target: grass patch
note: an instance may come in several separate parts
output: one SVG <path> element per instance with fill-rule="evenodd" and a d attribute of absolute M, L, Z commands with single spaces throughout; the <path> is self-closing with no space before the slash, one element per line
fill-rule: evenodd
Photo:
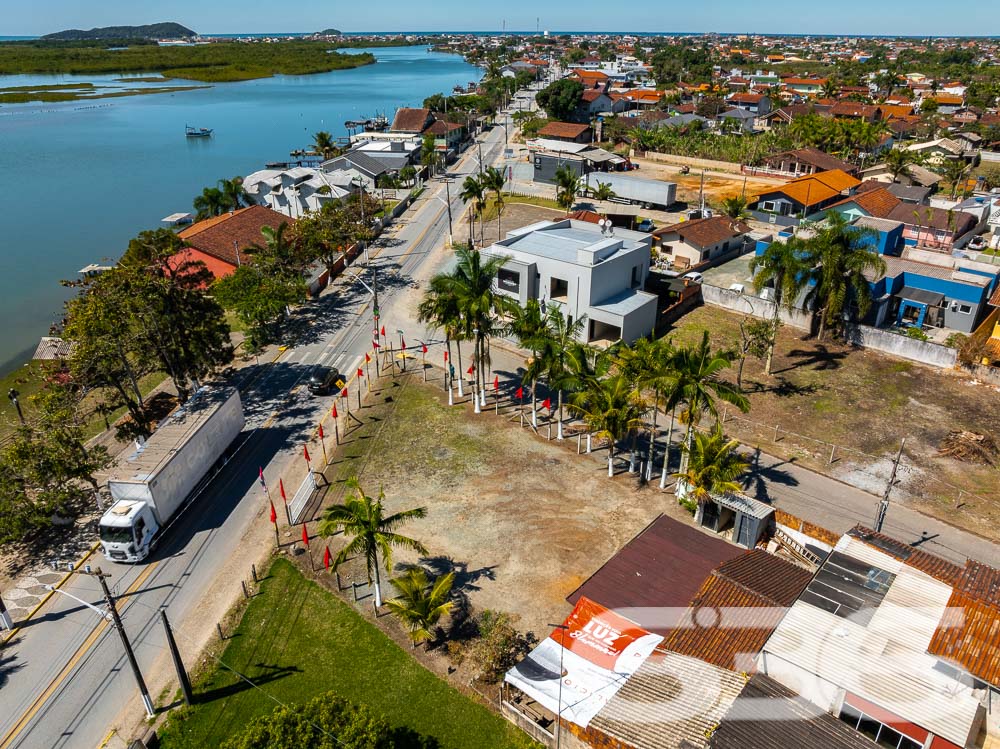
<path fill-rule="evenodd" d="M 195 681 L 196 705 L 172 714 L 160 734 L 161 745 L 166 749 L 215 747 L 243 728 L 250 719 L 271 712 L 277 705 L 268 695 L 287 703 L 301 703 L 329 689 L 384 716 L 393 725 L 404 726 L 439 739 L 442 748 L 530 747 L 534 744 L 509 723 L 458 692 L 424 668 L 385 635 L 339 599 L 305 577 L 286 559 L 275 560 L 257 596 L 252 599 L 221 657 L 226 664 L 262 686 L 263 691 L 251 688 L 229 670 L 214 668 Z"/>
<path fill-rule="evenodd" d="M 86 101 L 102 99 L 181 92 L 202 89 L 211 87 L 194 85 L 182 86 L 166 86 L 155 88 L 134 88 L 102 91 L 90 85 L 77 90 L 46 90 L 42 87 L 29 91 L 0 90 L 0 104 L 19 104 L 36 102 L 47 103 L 74 101 Z"/>

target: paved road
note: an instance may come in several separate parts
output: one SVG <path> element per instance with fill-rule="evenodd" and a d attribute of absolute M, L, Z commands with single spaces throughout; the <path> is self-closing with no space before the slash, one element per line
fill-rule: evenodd
<path fill-rule="evenodd" d="M 198 616 L 199 602 L 255 518 L 260 518 L 265 502 L 256 479 L 259 465 L 272 485 L 299 456 L 299 445 L 311 432 L 319 415 L 329 408 L 330 398 L 311 398 L 300 384 L 316 364 L 329 364 L 351 373 L 371 344 L 371 299 L 363 285 L 345 276 L 336 288 L 298 314 L 293 326 L 297 343 L 272 364 L 260 363 L 261 374 L 243 395 L 249 421 L 240 450 L 172 529 L 150 562 L 137 567 L 110 563 L 98 557 L 92 561 L 109 573 L 142 670 L 161 660 L 166 645 L 159 623 L 159 609 L 165 609 L 179 632 Z M 93 611 L 65 596 L 55 595 L 0 653 L 0 749 L 46 747 L 93 749 L 102 741 L 123 705 L 135 703 L 136 689 L 116 634 Z M 390 310 L 393 302 L 447 233 L 448 219 L 443 182 L 433 179 L 418 203 L 405 214 L 400 225 L 372 245 L 371 252 L 379 281 L 380 306 Z M 96 579 L 73 576 L 62 589 L 94 605 L 102 602 Z M 490 165 L 502 154 L 504 128 L 493 128 L 482 141 L 483 160 Z M 473 149 L 449 172 L 459 179 L 478 168 L 478 149 Z M 452 214 L 456 225 L 464 207 L 452 188 Z"/>

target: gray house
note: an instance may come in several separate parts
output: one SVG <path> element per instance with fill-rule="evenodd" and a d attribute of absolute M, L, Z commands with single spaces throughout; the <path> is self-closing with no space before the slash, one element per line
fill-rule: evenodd
<path fill-rule="evenodd" d="M 651 332 L 656 322 L 657 297 L 642 290 L 648 275 L 651 256 L 651 235 L 569 219 L 558 221 L 544 221 L 508 232 L 506 238 L 486 249 L 485 253 L 508 258 L 496 277 L 499 291 L 525 305 L 529 299 L 537 299 L 544 305 L 559 304 L 570 322 L 586 317 L 586 323 L 580 337 L 581 342 L 630 342 Z"/>

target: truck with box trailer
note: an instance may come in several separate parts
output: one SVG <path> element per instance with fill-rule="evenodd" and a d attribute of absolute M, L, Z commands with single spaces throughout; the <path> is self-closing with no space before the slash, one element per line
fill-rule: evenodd
<path fill-rule="evenodd" d="M 186 507 L 213 474 L 213 468 L 221 466 L 229 449 L 246 424 L 239 392 L 234 387 L 208 385 L 201 388 L 161 424 L 148 439 L 116 466 L 108 481 L 108 487 L 113 503 L 102 516 L 98 527 L 103 554 L 109 561 L 137 563 L 147 558 L 172 520 Z"/>
<path fill-rule="evenodd" d="M 598 188 L 598 184 L 609 184 L 614 194 L 610 200 L 637 204 L 645 208 L 668 208 L 676 202 L 676 183 L 628 176 L 612 172 L 589 172 L 584 179 L 587 193 Z"/>

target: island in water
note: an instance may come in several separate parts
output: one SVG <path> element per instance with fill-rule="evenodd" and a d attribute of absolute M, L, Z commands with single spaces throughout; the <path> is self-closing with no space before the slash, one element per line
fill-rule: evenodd
<path fill-rule="evenodd" d="M 117 41 L 140 39 L 189 39 L 197 36 L 196 32 L 178 23 L 172 22 L 164 22 L 155 24 L 132 26 L 114 26 L 93 28 L 89 30 L 71 29 L 44 35 L 41 40 L 54 41 L 71 41 L 94 40 Z"/>

